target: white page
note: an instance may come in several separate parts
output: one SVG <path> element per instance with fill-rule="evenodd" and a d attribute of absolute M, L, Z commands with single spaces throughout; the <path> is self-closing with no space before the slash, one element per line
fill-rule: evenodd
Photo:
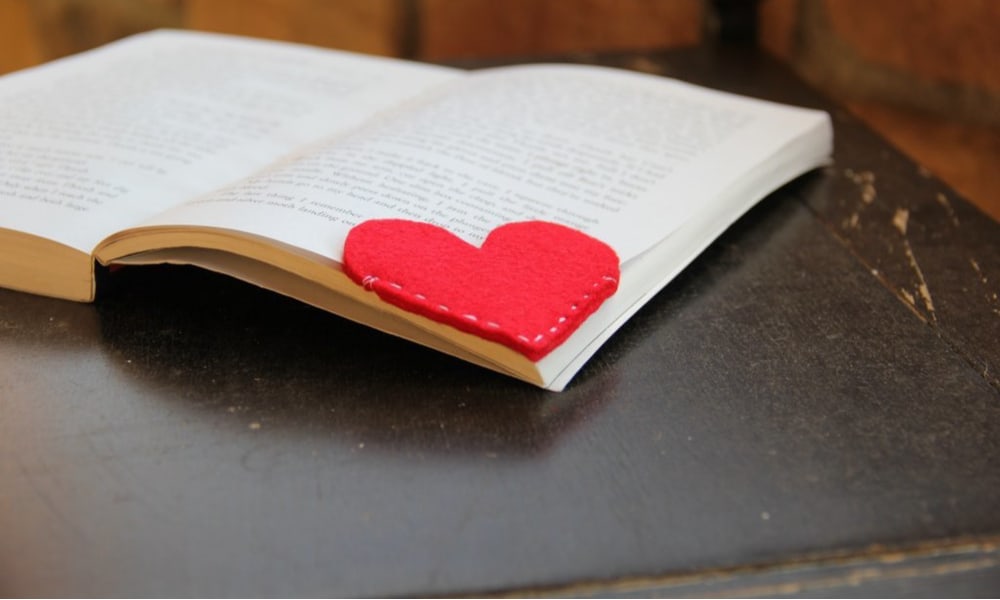
<path fill-rule="evenodd" d="M 189 32 L 158 31 L 133 37 L 87 53 L 0 78 L 0 226 L 53 239 L 89 253 L 100 239 L 180 202 L 232 182 L 305 144 L 356 126 L 376 112 L 464 73 L 456 70 L 280 43 Z"/>
<path fill-rule="evenodd" d="M 235 185 L 174 209 L 149 221 L 151 225 L 188 224 L 230 228 L 265 236 L 339 262 L 344 238 L 352 225 L 370 218 L 407 218 L 439 224 L 474 244 L 503 222 L 538 219 L 560 222 L 592 234 L 615 248 L 624 263 L 666 237 L 688 218 L 694 209 L 762 160 L 826 118 L 823 113 L 789 108 L 706 90 L 661 78 L 599 68 L 549 65 L 506 68 L 480 72 L 437 88 L 409 106 Z"/>

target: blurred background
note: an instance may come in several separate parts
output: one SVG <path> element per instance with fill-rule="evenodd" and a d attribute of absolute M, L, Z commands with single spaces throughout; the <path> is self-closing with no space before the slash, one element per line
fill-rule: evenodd
<path fill-rule="evenodd" d="M 164 27 L 218 31 L 412 59 L 434 61 L 672 48 L 698 44 L 718 36 L 721 10 L 753 20 L 757 44 L 838 101 L 992 217 L 1000 221 L 1000 0 L 98 0 L 0 0 L 0 74 L 24 68 L 145 30 Z"/>

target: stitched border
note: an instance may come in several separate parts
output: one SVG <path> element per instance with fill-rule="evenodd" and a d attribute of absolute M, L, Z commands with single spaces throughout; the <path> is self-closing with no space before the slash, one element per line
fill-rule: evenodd
<path fill-rule="evenodd" d="M 553 326 L 548 328 L 548 333 L 539 333 L 532 337 L 527 334 L 512 334 L 518 339 L 537 348 L 547 335 L 554 336 L 559 333 L 559 327 L 570 318 L 565 315 L 561 315 Z M 418 300 L 422 303 L 433 304 L 424 294 L 411 292 L 405 289 L 403 285 L 395 282 L 387 281 L 382 284 L 397 292 Z M 491 320 L 484 320 L 477 316 L 469 313 L 461 313 L 460 317 L 477 324 L 482 320 L 488 328 L 502 331 L 503 327 L 498 323 Z M 378 276 L 370 274 L 362 277 L 361 284 L 367 290 L 376 292 L 376 285 L 383 279 Z M 582 295 L 580 299 L 570 304 L 568 312 L 575 312 L 579 310 L 579 304 L 586 302 L 591 298 L 592 294 L 588 292 Z M 453 314 L 450 308 L 443 304 L 431 307 L 442 313 Z M 607 282 L 612 282 L 616 287 L 619 280 L 608 275 L 602 275 L 600 280 Z M 591 289 L 600 289 L 602 281 L 598 281 L 591 284 Z"/>

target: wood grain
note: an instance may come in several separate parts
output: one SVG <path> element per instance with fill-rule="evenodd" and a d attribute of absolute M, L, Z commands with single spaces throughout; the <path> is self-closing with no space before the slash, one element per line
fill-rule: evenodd
<path fill-rule="evenodd" d="M 419 57 L 433 60 L 470 57 L 533 55 L 581 51 L 661 48 L 695 44 L 701 40 L 703 25 L 703 3 L 698 0 L 508 0 L 500 3 L 490 0 L 422 0 L 420 7 Z"/>
<path fill-rule="evenodd" d="M 0 0 L 0 49 L 0 74 L 32 66 L 38 64 L 44 60 L 44 53 L 40 45 L 38 36 L 35 30 L 35 23 L 32 17 L 28 0 Z"/>
<path fill-rule="evenodd" d="M 849 109 L 930 172 L 945 181 L 995 220 L 1000 222 L 1000 172 L 1000 128 L 978 126 L 880 102 L 855 100 L 846 103 Z"/>
<path fill-rule="evenodd" d="M 381 55 L 397 56 L 402 54 L 406 25 L 403 18 L 406 13 L 400 0 L 340 0 L 333 2 L 316 0 L 185 0 L 185 24 L 190 28 L 296 42 Z"/>
<path fill-rule="evenodd" d="M 157 28 L 181 26 L 181 16 L 182 0 L 107 0 L 100 2 L 85 0 L 31 0 L 30 5 L 32 18 L 39 45 L 43 51 L 43 60 L 49 60 L 92 48 L 135 33 Z"/>
<path fill-rule="evenodd" d="M 832 30 L 865 62 L 907 71 L 917 78 L 980 87 L 1000 94 L 1000 70 L 996 67 L 1000 55 L 1000 37 L 996 34 L 1000 19 L 1000 3 L 989 0 L 880 0 L 825 0 L 823 4 Z"/>

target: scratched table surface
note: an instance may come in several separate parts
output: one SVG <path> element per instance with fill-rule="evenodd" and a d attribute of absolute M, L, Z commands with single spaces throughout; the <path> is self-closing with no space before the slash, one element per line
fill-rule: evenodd
<path fill-rule="evenodd" d="M 612 338 L 562 395 L 544 392 L 223 277 L 180 266 L 127 269 L 106 278 L 99 301 L 87 306 L 0 290 L 0 596 L 281 596 L 492 595 L 984 596 L 1000 592 L 1000 227 L 842 111 L 768 59 L 751 52 L 696 48 L 651 55 L 602 57 L 604 63 L 649 70 L 736 92 L 828 109 L 836 125 L 836 162 L 773 193 L 722 237 Z"/>

